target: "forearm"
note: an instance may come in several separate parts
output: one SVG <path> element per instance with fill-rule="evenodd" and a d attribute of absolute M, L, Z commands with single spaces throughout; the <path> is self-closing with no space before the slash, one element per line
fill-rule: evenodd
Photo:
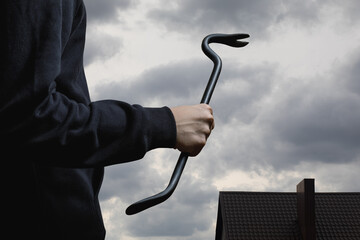
<path fill-rule="evenodd" d="M 146 152 L 159 147 L 165 147 L 174 148 L 176 139 L 176 127 L 171 111 L 167 108 L 144 108 L 138 105 L 132 105 L 122 102 L 113 100 L 93 102 L 87 106 L 68 99 L 60 94 L 54 94 L 51 99 L 37 108 L 33 117 L 20 124 L 7 134 L 7 145 L 21 149 L 21 153 L 27 153 L 33 160 L 42 162 L 43 164 L 66 167 L 82 167 L 103 166 L 136 160 L 142 158 Z"/>
<path fill-rule="evenodd" d="M 36 111 L 35 118 L 26 125 L 25 129 L 12 136 L 21 136 L 21 140 L 26 139 L 24 145 L 29 153 L 37 160 L 47 164 L 66 167 L 81 167 L 104 166 L 136 160 L 142 158 L 146 152 L 158 147 L 176 148 L 180 151 L 186 152 L 191 156 L 196 156 L 203 148 L 214 126 L 214 121 L 211 108 L 207 105 L 180 106 L 171 109 L 167 108 L 144 108 L 138 105 L 131 105 L 123 102 L 112 100 L 93 102 L 89 106 L 69 100 L 59 101 L 66 96 L 57 96 L 46 104 L 42 104 Z M 31 135 L 23 135 L 31 130 Z"/>

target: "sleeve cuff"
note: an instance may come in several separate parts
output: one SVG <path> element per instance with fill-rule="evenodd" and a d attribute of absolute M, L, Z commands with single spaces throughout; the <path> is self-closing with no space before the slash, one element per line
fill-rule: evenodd
<path fill-rule="evenodd" d="M 147 116 L 148 126 L 147 138 L 148 150 L 151 150 L 157 148 L 174 148 L 176 144 L 176 125 L 174 117 L 170 109 L 166 106 L 161 108 L 144 108 Z"/>

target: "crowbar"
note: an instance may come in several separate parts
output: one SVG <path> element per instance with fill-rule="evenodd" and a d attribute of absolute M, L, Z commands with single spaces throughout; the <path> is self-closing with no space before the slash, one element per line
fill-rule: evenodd
<path fill-rule="evenodd" d="M 233 47 L 237 47 L 237 48 L 246 46 L 249 42 L 238 41 L 241 39 L 247 38 L 250 36 L 247 34 L 210 34 L 203 39 L 202 44 L 202 50 L 206 56 L 207 56 L 213 61 L 214 65 L 213 69 L 208 82 L 200 103 L 209 104 L 211 98 L 220 74 L 222 66 L 222 62 L 221 59 L 209 46 L 210 43 L 218 43 L 227 45 Z M 169 198 L 175 190 L 185 166 L 188 158 L 188 156 L 186 153 L 182 152 L 179 157 L 176 165 L 168 185 L 165 190 L 157 194 L 134 203 L 126 209 L 126 215 L 132 215 L 154 206 L 163 202 Z"/>

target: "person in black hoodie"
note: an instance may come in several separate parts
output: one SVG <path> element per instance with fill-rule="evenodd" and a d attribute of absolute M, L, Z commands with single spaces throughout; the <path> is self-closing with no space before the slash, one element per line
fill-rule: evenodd
<path fill-rule="evenodd" d="M 1 43 L 0 62 L 0 139 L 4 200 L 2 213 L 3 221 L 3 235 L 11 239 L 76 239 L 99 240 L 105 238 L 105 231 L 101 215 L 98 198 L 104 172 L 104 167 L 140 159 L 149 151 L 156 148 L 176 148 L 193 156 L 197 155 L 204 146 L 214 124 L 211 107 L 204 104 L 190 106 L 147 108 L 115 100 L 90 101 L 83 64 L 83 56 L 86 28 L 86 14 L 83 0 L 3 0 L 0 4 L 1 11 L 0 32 Z"/>

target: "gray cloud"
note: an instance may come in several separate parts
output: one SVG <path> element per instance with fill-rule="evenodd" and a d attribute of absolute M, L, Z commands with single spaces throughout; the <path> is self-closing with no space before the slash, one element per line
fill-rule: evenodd
<path fill-rule="evenodd" d="M 359 14 L 360 8 L 359 2 L 355 0 L 347 0 L 339 2 L 337 1 L 333 1 L 332 3 L 337 6 L 337 10 L 341 12 L 342 16 L 342 20 L 347 22 L 347 24 L 354 24 L 355 22 L 359 22 L 360 18 Z"/>
<path fill-rule="evenodd" d="M 318 14 L 321 4 L 316 1 L 284 1 L 280 0 L 270 1 L 263 0 L 259 1 L 249 1 L 243 0 L 239 1 L 227 0 L 222 1 L 212 0 L 202 0 L 196 1 L 186 0 L 184 1 L 177 1 L 176 8 L 165 9 L 164 7 L 149 11 L 148 17 L 165 25 L 169 31 L 191 31 L 195 30 L 203 32 L 222 31 L 237 31 L 246 32 L 253 36 L 267 35 L 272 27 L 283 22 L 293 22 L 299 26 L 309 26 L 318 21 Z"/>
<path fill-rule="evenodd" d="M 340 97 L 326 96 L 324 100 L 321 96 L 310 99 L 303 99 L 296 105 L 287 105 L 286 115 L 275 119 L 274 125 L 275 135 L 278 135 L 281 141 L 288 143 L 288 150 L 291 149 L 294 155 L 301 159 L 310 161 L 317 160 L 327 162 L 335 162 L 352 161 L 356 159 L 359 155 L 358 147 L 360 143 L 360 130 L 359 126 L 360 110 L 357 99 L 348 98 L 343 96 Z"/>
<path fill-rule="evenodd" d="M 85 46 L 84 57 L 84 65 L 86 66 L 96 61 L 103 61 L 107 60 L 116 54 L 120 52 L 123 45 L 123 40 L 116 37 L 102 30 L 102 26 L 106 23 L 112 23 L 117 22 L 119 17 L 118 14 L 120 12 L 128 9 L 134 6 L 136 1 L 132 0 L 105 0 L 101 1 L 95 0 L 83 0 L 86 8 L 88 25 L 87 29 Z"/>
<path fill-rule="evenodd" d="M 290 87 L 283 87 L 281 92 L 275 92 L 276 96 L 272 96 L 274 89 L 273 82 L 286 76 L 279 76 L 276 65 L 266 64 L 238 67 L 229 63 L 221 76 L 211 103 L 213 107 L 217 121 L 216 131 L 224 132 L 230 124 L 234 124 L 234 130 L 243 125 L 249 127 L 237 130 L 231 134 L 236 140 L 226 146 L 222 145 L 223 151 L 217 150 L 216 156 L 227 159 L 227 163 L 223 163 L 217 169 L 230 166 L 249 167 L 247 161 L 241 162 L 236 156 L 242 156 L 251 160 L 252 165 L 261 163 L 266 159 L 271 159 L 270 164 L 278 169 L 305 161 L 342 162 L 350 162 L 356 160 L 360 153 L 357 147 L 360 143 L 360 129 L 358 123 L 360 116 L 358 97 L 350 93 L 348 85 L 357 84 L 356 78 L 348 78 L 341 83 L 335 80 L 336 72 L 326 73 L 320 78 L 313 80 L 311 85 L 300 79 L 293 79 Z M 142 74 L 129 85 L 125 86 L 115 83 L 100 86 L 96 89 L 98 95 L 146 105 L 155 99 L 164 105 L 193 104 L 198 103 L 208 78 L 211 66 L 199 61 L 188 61 L 174 63 L 158 67 Z M 344 75 L 356 76 L 358 69 L 357 62 L 353 60 L 341 68 Z M 275 99 L 271 105 L 266 105 L 263 101 L 270 97 Z M 197 81 L 193 79 L 204 79 L 204 81 Z M 220 136 L 220 141 L 227 141 Z"/>
<path fill-rule="evenodd" d="M 213 95 L 213 98 L 211 104 L 216 114 L 217 120 L 222 120 L 221 124 L 225 124 L 234 119 L 236 119 L 243 123 L 251 123 L 256 118 L 259 111 L 257 104 L 261 101 L 262 98 L 268 95 L 272 88 L 272 86 L 277 75 L 277 66 L 274 64 L 264 63 L 252 65 L 241 66 L 237 66 L 228 62 L 226 68 L 220 77 L 219 84 Z"/>
<path fill-rule="evenodd" d="M 208 230 L 214 218 L 209 216 L 213 214 L 208 212 L 210 205 L 217 201 L 216 195 L 218 194 L 216 189 L 214 186 L 207 184 L 200 180 L 193 178 L 188 174 L 184 174 L 177 190 L 169 200 L 158 206 L 153 209 L 143 212 L 131 219 L 127 224 L 127 229 L 130 229 L 132 235 L 140 237 L 163 236 L 191 236 L 196 231 L 204 231 Z M 154 218 L 154 211 L 155 211 L 157 216 L 158 217 Z"/>
<path fill-rule="evenodd" d="M 126 85 L 114 82 L 104 85 L 97 86 L 96 92 L 99 97 L 113 98 L 132 103 L 138 103 L 146 106 L 154 100 L 164 105 L 173 106 L 184 104 L 195 104 L 199 103 L 209 78 L 212 69 L 212 65 L 206 61 L 190 60 L 183 62 L 176 62 L 154 68 L 145 72 L 135 79 L 132 80 L 130 84 Z M 230 63 L 225 60 L 226 67 L 220 76 L 218 84 L 211 100 L 211 104 L 216 112 L 219 120 L 226 122 L 234 118 L 247 122 L 251 121 L 256 115 L 253 104 L 264 96 L 270 89 L 276 74 L 276 66 L 266 63 L 253 66 L 239 66 Z"/>
<path fill-rule="evenodd" d="M 100 22 L 110 22 L 117 21 L 118 16 L 117 15 L 119 11 L 125 10 L 134 5 L 137 1 L 131 0 L 104 0 L 100 1 L 96 0 L 84 0 L 84 1 L 86 8 L 89 23 Z"/>
<path fill-rule="evenodd" d="M 113 166 L 106 168 L 106 173 L 104 181 L 106 183 L 102 188 L 100 197 L 103 202 L 113 197 L 119 197 L 128 204 L 154 194 L 164 189 L 170 178 L 171 171 L 168 172 L 168 175 L 160 173 L 157 169 L 158 165 L 166 163 L 164 167 L 171 169 L 174 167 L 177 159 L 177 151 L 173 150 L 167 150 L 165 154 L 161 155 L 161 162 L 154 160 L 160 156 L 156 156 L 156 151 L 149 152 L 141 161 L 139 161 Z"/>
<path fill-rule="evenodd" d="M 291 157 L 292 161 L 314 161 L 340 163 L 359 161 L 360 153 L 359 147 L 360 143 L 360 98 L 357 75 L 359 72 L 358 68 L 360 61 L 358 56 L 348 59 L 348 62 L 333 71 L 315 79 L 307 83 L 299 79 L 293 79 L 298 83 L 293 87 L 287 88 L 287 91 L 271 111 L 272 117 L 267 118 L 272 130 L 269 136 L 280 143 L 286 146 L 286 153 L 284 157 Z"/>
<path fill-rule="evenodd" d="M 256 65 L 257 72 L 248 67 L 239 75 L 248 80 L 240 79 L 241 83 L 253 85 L 247 92 L 233 95 L 231 89 L 222 89 L 228 81 L 232 82 L 231 77 L 225 75 L 224 85 L 220 85 L 215 94 L 213 104 L 215 115 L 218 119 L 216 127 L 205 150 L 205 155 L 199 156 L 199 163 L 196 167 L 205 179 L 215 179 L 222 176 L 226 176 L 227 172 L 237 169 L 245 171 L 254 171 L 260 174 L 271 170 L 273 174 L 288 170 L 293 170 L 303 163 L 318 163 L 319 168 L 326 168 L 328 164 L 351 165 L 360 161 L 360 96 L 358 87 L 359 50 L 346 62 L 330 71 L 309 79 L 293 79 L 285 80 L 286 76 L 278 73 L 275 66 Z M 243 105 L 238 110 L 231 109 L 236 101 Z M 282 82 L 280 89 L 278 82 Z"/>
<path fill-rule="evenodd" d="M 209 229 L 216 216 L 215 212 L 209 212 L 210 207 L 217 201 L 217 190 L 212 184 L 201 179 L 191 177 L 191 169 L 184 173 L 177 189 L 168 201 L 135 215 L 129 217 L 124 214 L 126 207 L 132 203 L 141 199 L 155 194 L 163 190 L 167 184 L 178 155 L 177 151 L 168 150 L 161 154 L 161 161 L 154 161 L 158 153 L 154 152 L 150 152 L 141 162 L 130 163 L 119 166 L 113 166 L 105 170 L 106 174 L 100 196 L 101 201 L 105 201 L 115 197 L 119 198 L 124 205 L 123 208 L 117 208 L 117 213 L 113 215 L 113 222 L 120 221 L 120 217 L 126 219 L 121 226 L 118 226 L 114 232 L 120 231 L 125 231 L 130 235 L 134 237 L 190 236 L 196 231 L 205 231 Z M 171 171 L 166 174 L 160 174 L 156 168 L 155 164 L 162 164 Z M 155 213 L 157 217 L 153 217 Z"/>
<path fill-rule="evenodd" d="M 185 62 L 172 63 L 154 68 L 144 72 L 134 79 L 132 79 L 128 85 L 120 84 L 115 82 L 105 85 L 101 85 L 97 86 L 96 91 L 99 96 L 105 96 L 133 103 L 137 103 L 147 106 L 153 99 L 160 100 L 165 105 L 169 105 L 185 103 L 190 104 L 199 102 L 202 94 L 207 82 L 212 67 L 203 62 L 189 60 Z"/>
<path fill-rule="evenodd" d="M 337 72 L 335 76 L 336 80 L 340 82 L 340 84 L 344 84 L 347 89 L 352 93 L 359 96 L 360 94 L 360 83 L 359 79 L 360 73 L 360 47 L 357 48 L 359 49 L 355 49 L 350 57 L 350 59 L 348 63 Z"/>
<path fill-rule="evenodd" d="M 89 65 L 94 62 L 99 61 L 105 61 L 109 59 L 115 55 L 120 53 L 123 46 L 122 40 L 106 33 L 101 32 L 101 30 L 94 28 L 87 30 L 87 33 L 84 54 L 84 64 L 85 66 Z"/>

